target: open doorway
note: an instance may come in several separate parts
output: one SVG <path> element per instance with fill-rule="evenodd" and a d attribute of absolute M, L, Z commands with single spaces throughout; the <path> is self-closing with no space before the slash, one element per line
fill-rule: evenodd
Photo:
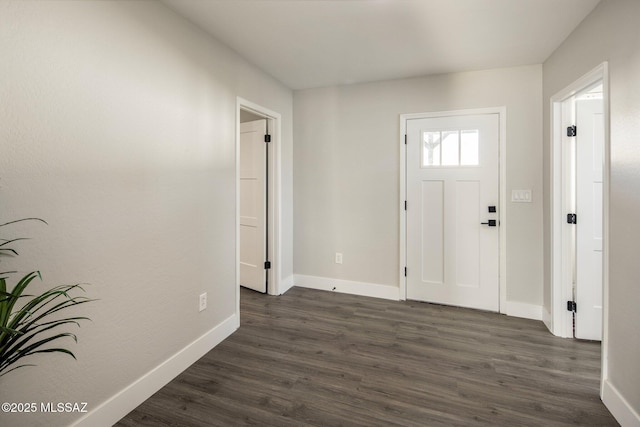
<path fill-rule="evenodd" d="M 274 295 L 279 295 L 280 259 L 280 132 L 280 114 L 238 97 L 236 116 L 236 264 L 237 308 L 239 313 L 239 289 L 241 285 L 257 291 Z"/>
<path fill-rule="evenodd" d="M 605 62 L 551 98 L 551 142 L 553 163 L 552 176 L 552 284 L 551 288 L 552 304 L 551 329 L 554 335 L 604 341 L 606 337 L 606 304 L 608 268 L 608 180 L 609 162 L 607 64 Z"/>
<path fill-rule="evenodd" d="M 573 169 L 571 173 L 573 177 L 573 202 L 575 213 L 571 213 L 571 221 L 570 228 L 573 232 L 573 298 L 571 304 L 573 319 L 573 330 L 575 338 L 601 341 L 602 337 L 603 253 L 603 207 L 604 123 L 602 89 L 602 82 L 600 81 L 580 93 L 567 102 L 572 103 L 575 123 L 571 130 Z"/>

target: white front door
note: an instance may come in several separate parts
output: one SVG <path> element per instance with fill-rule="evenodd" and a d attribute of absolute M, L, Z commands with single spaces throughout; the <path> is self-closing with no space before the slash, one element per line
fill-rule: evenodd
<path fill-rule="evenodd" d="M 603 175 L 604 153 L 604 125 L 602 99 L 576 100 L 576 215 L 576 292 L 575 334 L 576 338 L 595 340 L 602 340 L 603 244 Z"/>
<path fill-rule="evenodd" d="M 265 227 L 266 209 L 266 146 L 264 139 L 266 132 L 266 121 L 265 119 L 240 124 L 240 130 L 240 285 L 261 292 L 266 292 L 266 272 L 264 264 L 266 260 L 266 231 Z"/>
<path fill-rule="evenodd" d="M 499 116 L 498 113 L 407 119 L 407 188 L 407 298 L 417 300 L 495 311 L 499 310 L 499 182 Z"/>

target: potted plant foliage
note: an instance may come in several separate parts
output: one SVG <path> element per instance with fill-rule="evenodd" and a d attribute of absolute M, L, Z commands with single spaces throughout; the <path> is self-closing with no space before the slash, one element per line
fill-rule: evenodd
<path fill-rule="evenodd" d="M 79 322 L 89 318 L 76 316 L 64 317 L 70 307 L 94 301 L 86 297 L 74 295 L 85 290 L 78 284 L 57 286 L 40 293 L 26 293 L 34 288 L 34 280 L 41 279 L 40 271 L 34 271 L 18 278 L 14 286 L 9 289 L 8 284 L 17 272 L 0 272 L 0 377 L 20 367 L 36 365 L 24 363 L 24 359 L 35 354 L 52 353 L 62 353 L 70 355 L 75 359 L 75 355 L 68 349 L 59 346 L 59 341 L 65 338 L 70 338 L 77 342 L 77 336 L 63 328 L 72 324 L 80 326 Z M 0 258 L 19 255 L 13 244 L 25 238 L 4 239 L 0 233 Z M 25 221 L 35 221 L 46 222 L 37 218 L 27 218 L 0 224 L 0 232 L 13 223 Z"/>

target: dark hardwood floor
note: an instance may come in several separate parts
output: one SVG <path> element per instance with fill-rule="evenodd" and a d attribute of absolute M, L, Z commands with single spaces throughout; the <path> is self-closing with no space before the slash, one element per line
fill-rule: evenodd
<path fill-rule="evenodd" d="M 241 295 L 241 325 L 240 329 L 120 421 L 117 426 L 457 426 L 561 426 L 565 425 L 606 426 L 618 425 L 599 399 L 600 344 L 553 337 L 541 322 L 473 310 L 413 302 L 397 302 L 298 288 L 293 288 L 283 296 L 271 297 L 243 289 Z"/>

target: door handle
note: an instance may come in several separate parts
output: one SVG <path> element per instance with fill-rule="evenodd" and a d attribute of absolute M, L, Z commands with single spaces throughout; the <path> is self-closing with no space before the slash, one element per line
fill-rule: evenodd
<path fill-rule="evenodd" d="M 488 225 L 489 227 L 493 227 L 497 226 L 497 221 L 494 219 L 489 219 L 488 222 L 482 222 L 481 225 Z"/>

